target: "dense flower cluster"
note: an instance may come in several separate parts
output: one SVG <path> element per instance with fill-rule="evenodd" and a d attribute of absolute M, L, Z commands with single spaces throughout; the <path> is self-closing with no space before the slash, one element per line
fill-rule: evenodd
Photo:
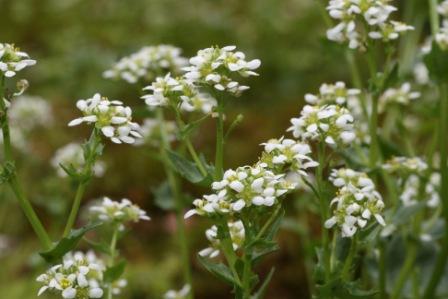
<path fill-rule="evenodd" d="M 143 89 L 151 91 L 150 93 L 141 97 L 150 108 L 153 107 L 167 106 L 171 104 L 176 106 L 180 106 L 181 109 L 188 112 L 195 112 L 193 111 L 201 112 L 206 114 L 211 112 L 216 105 L 216 100 L 208 94 L 200 91 L 194 84 L 192 80 L 181 78 L 173 78 L 169 73 L 164 77 L 158 77 L 155 82 Z"/>
<path fill-rule="evenodd" d="M 140 80 L 147 82 L 154 80 L 159 75 L 169 72 L 175 74 L 180 74 L 182 67 L 187 66 L 188 60 L 181 56 L 181 49 L 170 45 L 158 45 L 145 47 L 133 54 L 118 61 L 111 69 L 104 72 L 103 75 L 106 78 L 122 79 L 132 84 L 136 83 Z"/>
<path fill-rule="evenodd" d="M 92 251 L 85 254 L 81 252 L 75 252 L 74 254 L 69 253 L 64 256 L 62 263 L 51 267 L 48 271 L 37 278 L 37 281 L 43 284 L 38 293 L 39 296 L 47 290 L 53 292 L 60 293 L 64 299 L 77 299 L 100 298 L 103 296 L 103 290 L 101 285 L 105 268 L 104 263 L 96 257 Z"/>
<path fill-rule="evenodd" d="M 187 299 L 191 290 L 191 289 L 190 285 L 187 284 L 182 287 L 182 289 L 178 290 L 170 290 L 165 293 L 163 298 L 166 299 Z"/>
<path fill-rule="evenodd" d="M 28 54 L 19 50 L 18 48 L 11 44 L 4 43 L 0 43 L 0 71 L 2 74 L 2 76 L 9 77 L 14 77 L 16 74 L 18 72 L 29 66 L 32 66 L 36 64 L 36 61 L 31 59 Z"/>
<path fill-rule="evenodd" d="M 387 89 L 379 99 L 379 110 L 384 111 L 387 105 L 395 103 L 396 104 L 404 105 L 408 105 L 414 100 L 420 98 L 420 92 L 416 92 L 411 90 L 411 84 L 408 82 L 404 82 L 400 88 L 391 88 Z"/>
<path fill-rule="evenodd" d="M 421 174 L 428 169 L 428 165 L 422 158 L 416 157 L 408 158 L 410 157 L 394 157 L 382 165 L 383 169 L 391 173 L 417 174 Z"/>
<path fill-rule="evenodd" d="M 240 167 L 235 170 L 227 170 L 224 174 L 223 180 L 214 182 L 211 187 L 216 193 L 208 195 L 204 195 L 202 199 L 196 199 L 193 203 L 196 208 L 186 212 L 185 219 L 195 214 L 212 216 L 216 214 L 227 214 L 240 213 L 243 209 L 248 208 L 261 206 L 270 207 L 278 203 L 279 198 L 290 190 L 294 188 L 294 185 L 284 180 L 284 175 L 276 175 L 271 171 L 264 168 L 268 166 L 261 163 L 255 166 L 248 166 Z"/>
<path fill-rule="evenodd" d="M 162 136 L 161 135 L 161 124 L 159 120 L 154 118 L 145 118 L 141 127 L 140 132 L 143 138 L 136 140 L 136 145 L 141 145 L 145 143 L 156 147 L 160 145 Z M 163 127 L 165 131 L 167 142 L 172 142 L 176 140 L 177 132 L 178 134 L 178 129 L 175 122 L 171 121 L 166 121 L 166 119 L 163 123 Z"/>
<path fill-rule="evenodd" d="M 218 238 L 218 229 L 216 225 L 214 225 L 209 229 L 207 229 L 205 233 L 206 237 L 210 243 L 211 246 L 204 249 L 199 252 L 199 255 L 205 257 L 213 258 L 219 255 L 220 251 L 220 241 Z M 228 224 L 228 228 L 229 230 L 233 248 L 236 252 L 244 243 L 245 237 L 245 229 L 242 221 L 229 221 Z"/>
<path fill-rule="evenodd" d="M 189 61 L 190 65 L 184 68 L 186 72 L 185 77 L 199 84 L 209 85 L 220 91 L 226 91 L 235 95 L 238 95 L 245 90 L 249 89 L 249 86 L 240 85 L 233 76 L 234 74 L 238 74 L 244 77 L 259 75 L 253 71 L 261 66 L 261 61 L 257 59 L 246 61 L 244 52 L 239 51 L 235 51 L 236 47 L 234 46 L 227 46 L 222 48 L 216 47 L 212 47 L 204 49 L 198 51 L 196 56 L 192 57 Z"/>
<path fill-rule="evenodd" d="M 97 93 L 93 97 L 86 100 L 79 100 L 76 104 L 77 108 L 83 113 L 83 117 L 72 120 L 69 124 L 69 126 L 75 126 L 84 122 L 90 124 L 95 124 L 96 128 L 100 129 L 104 136 L 109 137 L 113 143 L 134 143 L 136 138 L 142 138 L 139 132 L 140 128 L 138 124 L 132 121 L 132 111 L 130 107 L 123 106 L 123 103 L 119 101 L 111 101 Z"/>
<path fill-rule="evenodd" d="M 407 206 L 415 204 L 420 200 L 425 201 L 426 205 L 431 208 L 438 207 L 440 202 L 439 190 L 440 186 L 440 173 L 433 173 L 429 178 L 429 180 L 424 187 L 424 190 L 421 190 L 421 183 L 425 184 L 420 176 L 413 174 L 408 177 L 404 186 L 403 191 L 400 196 L 402 203 Z M 423 191 L 423 194 L 419 194 L 419 193 Z"/>
<path fill-rule="evenodd" d="M 376 190 L 373 181 L 364 173 L 355 171 L 351 169 L 341 169 L 337 170 L 333 170 L 331 175 L 330 180 L 338 189 L 336 196 L 331 202 L 331 205 L 335 205 L 333 212 L 333 216 L 325 222 L 325 227 L 330 228 L 336 225 L 341 228 L 341 233 L 343 237 L 351 237 L 360 229 L 364 228 L 373 215 L 377 222 L 384 226 L 385 222 L 381 214 L 384 207 L 384 203 L 381 196 Z"/>
<path fill-rule="evenodd" d="M 56 169 L 58 176 L 63 177 L 67 177 L 67 174 L 61 166 L 62 165 L 65 167 L 72 166 L 78 170 L 82 169 L 85 163 L 84 153 L 81 144 L 77 143 L 70 143 L 57 150 L 54 156 L 51 161 L 51 165 Z M 95 176 L 100 177 L 104 174 L 106 167 L 105 163 L 101 161 L 96 161 L 92 168 L 93 172 Z"/>
<path fill-rule="evenodd" d="M 120 202 L 116 201 L 112 201 L 109 197 L 104 197 L 101 204 L 90 207 L 90 217 L 93 219 L 98 220 L 109 223 L 110 222 L 118 224 L 123 224 L 127 222 L 137 222 L 141 220 L 150 220 L 145 211 L 141 209 L 136 205 L 127 199 L 122 199 Z"/>
<path fill-rule="evenodd" d="M 292 171 L 297 173 L 302 176 L 307 176 L 306 170 L 309 168 L 315 167 L 319 164 L 309 156 L 311 153 L 311 149 L 309 145 L 298 141 L 282 137 L 279 139 L 271 139 L 267 142 L 261 144 L 264 146 L 264 150 L 260 159 L 260 162 L 266 164 L 268 168 L 272 170 L 275 173 L 285 173 L 288 171 Z"/>
<path fill-rule="evenodd" d="M 325 83 L 321 85 L 319 90 L 319 94 L 312 94 L 310 93 L 305 95 L 305 101 L 311 105 L 324 105 L 331 104 L 344 105 L 354 101 L 359 102 L 359 96 L 361 92 L 359 89 L 351 89 L 347 88 L 344 82 L 339 81 L 334 84 L 329 84 Z"/>
<path fill-rule="evenodd" d="M 292 126 L 287 130 L 292 132 L 294 137 L 304 141 L 311 140 L 321 140 L 330 145 L 341 144 L 349 144 L 357 137 L 354 131 L 353 122 L 354 118 L 347 109 L 336 105 L 313 106 L 307 105 L 302 109 L 300 118 L 292 118 L 291 120 Z"/>
<path fill-rule="evenodd" d="M 331 17 L 339 22 L 336 26 L 327 31 L 327 36 L 330 40 L 342 43 L 347 43 L 351 49 L 364 48 L 366 42 L 368 38 L 373 39 L 380 39 L 386 42 L 397 39 L 401 33 L 414 29 L 412 27 L 400 22 L 390 20 L 390 14 L 398 9 L 389 4 L 390 0 L 370 0 L 366 1 L 352 0 L 331 0 L 327 8 Z"/>

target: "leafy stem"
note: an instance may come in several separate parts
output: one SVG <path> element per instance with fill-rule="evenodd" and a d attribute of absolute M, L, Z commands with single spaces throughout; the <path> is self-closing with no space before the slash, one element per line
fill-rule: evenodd
<path fill-rule="evenodd" d="M 217 113 L 218 113 L 216 133 L 216 143 L 215 164 L 215 180 L 220 180 L 223 175 L 223 168 L 224 140 L 224 103 L 222 97 L 218 95 L 217 100 L 218 104 L 217 105 Z"/>

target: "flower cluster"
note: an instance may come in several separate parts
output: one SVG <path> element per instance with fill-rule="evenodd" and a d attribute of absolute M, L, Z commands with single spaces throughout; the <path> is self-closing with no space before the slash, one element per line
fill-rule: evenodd
<path fill-rule="evenodd" d="M 67 174 L 61 166 L 62 165 L 66 167 L 71 166 L 78 170 L 83 168 L 85 162 L 84 153 L 81 144 L 77 143 L 70 143 L 57 150 L 54 156 L 51 161 L 51 165 L 56 169 L 58 176 L 66 178 Z M 96 161 L 92 168 L 93 172 L 95 176 L 99 177 L 103 176 L 105 171 L 106 167 L 105 163 L 101 161 Z"/>
<path fill-rule="evenodd" d="M 164 295 L 164 299 L 187 299 L 191 289 L 190 285 L 186 284 L 179 291 L 175 290 L 171 290 L 167 291 Z"/>
<path fill-rule="evenodd" d="M 126 222 L 137 222 L 141 220 L 150 220 L 145 211 L 141 209 L 136 205 L 127 199 L 122 199 L 120 202 L 116 201 L 112 201 L 109 197 L 104 197 L 101 204 L 90 207 L 90 216 L 92 219 L 101 221 L 107 223 L 113 223 L 122 224 Z"/>
<path fill-rule="evenodd" d="M 382 168 L 387 171 L 391 173 L 416 174 L 421 174 L 428 169 L 428 165 L 422 158 L 416 157 L 408 158 L 410 157 L 394 157 L 383 164 Z"/>
<path fill-rule="evenodd" d="M 117 143 L 134 143 L 136 138 L 142 138 L 139 132 L 140 128 L 138 124 L 132 121 L 132 111 L 130 107 L 125 107 L 121 101 L 111 101 L 97 93 L 93 97 L 86 100 L 78 100 L 76 104 L 77 108 L 83 113 L 83 117 L 72 120 L 69 124 L 69 126 L 75 126 L 84 122 L 90 124 L 95 124 L 96 128 L 100 129 L 104 136 L 111 139 L 112 142 Z"/>
<path fill-rule="evenodd" d="M 357 137 L 354 131 L 353 122 L 354 118 L 347 109 L 336 105 L 313 106 L 307 105 L 302 109 L 300 118 L 292 118 L 291 120 L 292 126 L 287 130 L 292 132 L 294 137 L 304 141 L 311 140 L 321 140 L 330 145 L 341 144 L 349 144 Z"/>
<path fill-rule="evenodd" d="M 192 80 L 181 78 L 173 78 L 169 73 L 164 77 L 158 77 L 155 82 L 143 89 L 151 91 L 150 93 L 141 97 L 150 108 L 154 107 L 167 106 L 171 104 L 176 106 L 180 106 L 181 110 L 189 112 L 201 112 L 206 114 L 212 112 L 213 109 L 217 104 L 216 100 L 208 94 L 200 91 L 194 84 Z"/>
<path fill-rule="evenodd" d="M 362 92 L 358 89 L 351 89 L 347 88 L 344 82 L 339 81 L 334 84 L 327 84 L 325 83 L 321 85 L 319 90 L 319 94 L 312 94 L 310 93 L 305 95 L 305 101 L 311 105 L 325 105 L 329 104 L 346 105 L 346 104 L 354 101 L 359 102 L 359 96 Z"/>
<path fill-rule="evenodd" d="M 158 45 L 145 47 L 133 54 L 118 61 L 111 69 L 104 72 L 103 74 L 104 78 L 122 79 L 132 84 L 136 83 L 140 80 L 147 82 L 154 80 L 158 75 L 170 72 L 176 74 L 180 74 L 182 67 L 187 66 L 188 60 L 181 56 L 181 49 L 170 45 Z"/>
<path fill-rule="evenodd" d="M 448 1 L 446 0 L 441 3 L 440 4 L 437 9 L 438 13 L 443 17 L 442 25 L 439 31 L 436 35 L 435 39 L 439 46 L 444 50 L 448 50 Z"/>
<path fill-rule="evenodd" d="M 159 120 L 154 118 L 145 118 L 141 127 L 140 132 L 143 138 L 136 140 L 136 145 L 141 145 L 145 143 L 156 147 L 160 145 L 162 136 L 161 135 L 161 124 Z M 167 140 L 170 143 L 176 140 L 177 132 L 178 134 L 178 129 L 175 122 L 171 121 L 163 121 L 163 127 L 165 131 Z"/>
<path fill-rule="evenodd" d="M 21 51 L 13 45 L 5 43 L 0 43 L 0 71 L 2 74 L 2 76 L 9 77 L 14 77 L 18 71 L 20 71 L 29 66 L 32 66 L 36 64 L 36 61 L 31 59 L 27 53 Z"/>
<path fill-rule="evenodd" d="M 271 139 L 267 142 L 261 144 L 264 146 L 264 150 L 260 159 L 260 162 L 266 164 L 269 169 L 276 173 L 285 173 L 288 171 L 292 171 L 297 173 L 302 176 L 307 176 L 306 169 L 318 166 L 318 163 L 309 156 L 311 153 L 311 149 L 309 145 L 298 141 L 282 137 L 279 139 Z"/>
<path fill-rule="evenodd" d="M 81 252 L 75 252 L 74 254 L 69 253 L 64 256 L 62 263 L 51 267 L 48 271 L 37 278 L 37 281 L 43 284 L 38 293 L 39 296 L 46 291 L 50 291 L 58 293 L 60 292 L 63 299 L 77 299 L 100 298 L 103 296 L 103 289 L 101 285 L 105 268 L 104 263 L 96 257 L 92 251 L 85 254 Z"/>
<path fill-rule="evenodd" d="M 384 226 L 385 222 L 381 214 L 384 207 L 384 203 L 381 196 L 376 190 L 373 181 L 364 173 L 355 171 L 351 169 L 341 169 L 337 170 L 333 170 L 330 179 L 334 186 L 338 188 L 336 196 L 331 202 L 331 205 L 336 205 L 333 211 L 333 216 L 325 222 L 325 228 L 331 228 L 336 225 L 341 228 L 341 233 L 343 237 L 351 237 L 360 229 L 364 228 L 373 215 L 377 222 Z"/>
<path fill-rule="evenodd" d="M 246 61 L 244 52 L 239 51 L 235 51 L 236 47 L 234 46 L 227 46 L 222 48 L 216 47 L 212 47 L 204 49 L 198 51 L 196 56 L 192 57 L 189 61 L 191 64 L 183 69 L 188 73 L 185 74 L 185 78 L 192 80 L 198 84 L 209 85 L 220 91 L 226 91 L 237 96 L 250 87 L 239 84 L 232 75 L 238 74 L 244 77 L 259 75 L 253 71 L 260 67 L 261 61 L 257 59 Z"/>
<path fill-rule="evenodd" d="M 424 194 L 418 194 L 423 191 L 421 191 L 421 184 L 424 184 L 422 178 L 417 175 L 413 174 L 408 177 L 404 186 L 403 191 L 400 196 L 400 200 L 402 201 L 403 205 L 407 206 L 415 204 L 420 200 L 425 201 L 427 206 L 431 208 L 435 208 L 439 206 L 440 200 L 439 192 L 440 184 L 440 173 L 433 173 L 429 178 L 429 180 L 424 187 Z"/>
<path fill-rule="evenodd" d="M 195 214 L 212 216 L 216 214 L 227 214 L 240 213 L 243 209 L 247 208 L 263 206 L 270 207 L 278 203 L 279 198 L 290 190 L 294 188 L 294 185 L 284 180 L 284 175 L 276 175 L 271 171 L 266 169 L 266 165 L 262 163 L 252 166 L 248 166 L 240 167 L 235 170 L 228 170 L 224 173 L 223 180 L 214 182 L 211 187 L 216 193 L 208 195 L 204 195 L 202 199 L 196 199 L 193 203 L 196 208 L 186 212 L 185 219 Z"/>
<path fill-rule="evenodd" d="M 386 42 L 397 39 L 401 33 L 415 29 L 403 23 L 390 20 L 391 13 L 397 10 L 394 6 L 388 4 L 389 0 L 370 0 L 366 1 L 352 0 L 331 0 L 327 7 L 330 17 L 340 22 L 335 26 L 327 31 L 327 36 L 329 40 L 335 41 L 341 43 L 347 43 L 351 49 L 364 48 L 368 38 L 373 39 L 380 39 Z"/>
<path fill-rule="evenodd" d="M 38 126 L 47 126 L 51 124 L 53 120 L 52 114 L 52 110 L 50 104 L 44 99 L 40 97 L 34 96 L 27 96 L 23 95 L 15 99 L 14 100 L 8 110 L 8 116 L 11 123 L 13 125 L 20 128 L 22 130 L 29 131 Z"/>
<path fill-rule="evenodd" d="M 404 105 L 408 105 L 414 100 L 420 98 L 420 92 L 416 92 L 411 90 L 411 84 L 408 82 L 404 82 L 400 88 L 391 88 L 387 89 L 379 99 L 379 111 L 384 111 L 387 105 L 395 103 L 396 104 Z"/>
<path fill-rule="evenodd" d="M 205 257 L 213 258 L 219 255 L 220 251 L 220 241 L 218 238 L 218 229 L 216 225 L 213 225 L 210 229 L 206 230 L 205 234 L 207 238 L 211 245 L 211 246 L 204 249 L 199 252 L 199 255 Z M 228 228 L 229 230 L 233 248 L 236 252 L 244 244 L 245 238 L 245 229 L 242 221 L 232 221 L 228 222 Z"/>

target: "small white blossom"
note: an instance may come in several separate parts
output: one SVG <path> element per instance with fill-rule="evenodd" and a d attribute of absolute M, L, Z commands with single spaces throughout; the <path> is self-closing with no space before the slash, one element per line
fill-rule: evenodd
<path fill-rule="evenodd" d="M 403 205 L 407 206 L 415 204 L 420 200 L 425 201 L 427 206 L 431 208 L 435 208 L 439 206 L 440 202 L 439 192 L 440 184 L 440 173 L 432 173 L 429 180 L 424 187 L 423 194 L 418 194 L 422 191 L 420 190 L 423 180 L 417 175 L 413 174 L 408 177 L 404 185 L 403 191 L 400 196 L 400 200 L 402 201 Z"/>
<path fill-rule="evenodd" d="M 164 295 L 164 299 L 187 299 L 191 289 L 190 285 L 186 284 L 179 291 L 175 290 L 171 290 L 167 291 Z"/>
<path fill-rule="evenodd" d="M 436 34 L 435 39 L 437 43 L 443 51 L 444 50 L 448 50 L 448 19 L 446 19 L 446 21 L 445 19 L 441 28 L 440 28 L 438 33 Z"/>
<path fill-rule="evenodd" d="M 305 94 L 305 100 L 308 104 L 313 105 L 320 105 L 331 104 L 344 105 L 350 102 L 355 101 L 359 102 L 359 96 L 362 92 L 358 89 L 353 89 L 347 88 L 344 82 L 339 81 L 334 84 L 328 84 L 326 83 L 322 84 L 319 90 L 319 94 Z"/>
<path fill-rule="evenodd" d="M 23 130 L 27 131 L 31 130 L 37 126 L 47 126 L 51 125 L 53 121 L 53 117 L 52 110 L 50 105 L 47 101 L 40 97 L 34 96 L 28 96 L 22 95 L 12 101 L 11 105 L 8 110 L 8 114 L 10 122 L 12 126 L 16 126 Z"/>
<path fill-rule="evenodd" d="M 444 0 L 446 1 L 441 2 L 437 8 L 437 12 L 443 17 L 448 18 L 448 0 Z"/>
<path fill-rule="evenodd" d="M 81 144 L 77 143 L 69 143 L 55 152 L 54 156 L 51 161 L 51 165 L 56 169 L 58 176 L 66 178 L 67 174 L 61 166 L 61 163 L 65 167 L 73 166 L 75 169 L 80 170 L 84 166 L 85 162 L 83 150 Z M 106 168 L 105 163 L 101 161 L 96 161 L 92 169 L 95 176 L 99 177 L 103 176 Z"/>
<path fill-rule="evenodd" d="M 104 197 L 101 204 L 95 205 L 89 208 L 90 218 L 104 222 L 112 222 L 122 224 L 126 222 L 137 222 L 141 220 L 150 220 L 145 211 L 127 199 L 122 199 L 120 202 L 116 201 L 112 201 L 109 197 Z"/>
<path fill-rule="evenodd" d="M 422 62 L 417 62 L 419 63 L 415 64 L 413 71 L 415 80 L 418 84 L 423 85 L 425 85 L 429 83 L 430 79 L 429 75 L 429 71 L 425 64 Z"/>
<path fill-rule="evenodd" d="M 105 269 L 104 263 L 96 257 L 92 251 L 85 254 L 81 252 L 75 252 L 74 254 L 69 253 L 64 256 L 62 263 L 51 267 L 47 272 L 39 276 L 36 280 L 43 284 L 38 293 L 38 296 L 47 291 L 58 293 L 65 299 L 77 299 L 100 298 L 103 296 L 103 290 L 100 285 L 102 282 Z"/>
<path fill-rule="evenodd" d="M 218 230 L 217 226 L 213 225 L 210 229 L 207 229 L 205 234 L 211 246 L 204 249 L 199 252 L 199 255 L 205 257 L 213 258 L 219 255 L 220 251 L 220 241 L 218 237 Z M 241 248 L 244 243 L 245 239 L 245 229 L 242 221 L 228 221 L 228 228 L 229 230 L 233 248 L 236 252 L 240 248 Z"/>
<path fill-rule="evenodd" d="M 287 130 L 292 132 L 294 137 L 304 141 L 311 140 L 321 140 L 330 145 L 343 144 L 350 144 L 356 137 L 353 125 L 354 118 L 347 109 L 336 105 L 314 106 L 307 105 L 302 109 L 300 117 L 291 119 L 292 126 Z"/>
<path fill-rule="evenodd" d="M 111 69 L 104 72 L 103 75 L 106 78 L 121 79 L 133 84 L 137 83 L 139 80 L 143 80 L 148 83 L 157 77 L 168 72 L 175 74 L 180 74 L 182 67 L 187 66 L 188 60 L 181 56 L 181 49 L 168 45 L 159 45 L 157 46 L 148 46 L 143 48 L 137 52 L 130 55 L 119 60 Z"/>
<path fill-rule="evenodd" d="M 119 280 L 115 281 L 111 284 L 112 290 L 112 294 L 115 295 L 119 295 L 123 292 L 121 291 L 126 287 L 128 283 L 126 279 L 117 279 Z"/>
<path fill-rule="evenodd" d="M 351 237 L 359 230 L 365 228 L 372 216 L 380 225 L 385 226 L 385 222 L 381 213 L 384 208 L 384 203 L 381 196 L 376 190 L 374 183 L 365 173 L 359 172 L 349 169 L 341 169 L 337 170 L 333 170 L 331 175 L 330 180 L 338 189 L 336 196 L 331 202 L 331 206 L 335 205 L 332 217 L 325 221 L 325 228 L 331 228 L 336 225 L 341 229 L 342 237 Z"/>
<path fill-rule="evenodd" d="M 244 209 L 262 207 L 271 207 L 277 204 L 282 196 L 294 188 L 294 185 L 284 180 L 284 174 L 276 175 L 271 171 L 266 169 L 267 165 L 262 163 L 252 166 L 248 166 L 240 167 L 235 170 L 230 169 L 224 173 L 223 180 L 214 182 L 211 187 L 216 193 L 205 195 L 201 199 L 197 199 L 192 202 L 195 208 L 189 211 L 185 215 L 185 219 L 195 214 L 211 216 L 218 214 L 238 214 Z"/>
<path fill-rule="evenodd" d="M 416 92 L 411 90 L 411 84 L 408 82 L 404 82 L 400 88 L 391 88 L 387 89 L 379 99 L 379 111 L 384 111 L 387 105 L 395 103 L 402 105 L 409 105 L 413 100 L 417 99 L 421 96 L 420 92 Z"/>
<path fill-rule="evenodd" d="M 136 145 L 141 145 L 145 143 L 149 144 L 156 147 L 160 146 L 161 140 L 161 124 L 159 120 L 155 118 L 145 118 L 141 127 L 140 132 L 143 138 L 136 140 Z M 163 124 L 166 135 L 167 141 L 170 143 L 175 141 L 178 131 L 177 124 L 173 121 L 169 121 L 165 120 Z"/>
<path fill-rule="evenodd" d="M 423 174 L 428 168 L 427 164 L 422 158 L 416 157 L 408 158 L 410 157 L 394 157 L 382 165 L 383 169 L 391 173 L 396 173 L 398 172 L 406 174 Z"/>
<path fill-rule="evenodd" d="M 9 77 L 14 77 L 16 74 L 18 72 L 29 66 L 32 66 L 36 64 L 36 61 L 31 59 L 27 53 L 21 51 L 13 45 L 5 43 L 0 43 L 0 71 L 2 76 Z"/>
<path fill-rule="evenodd" d="M 235 51 L 236 46 L 227 46 L 222 48 L 216 47 L 212 47 L 204 49 L 198 51 L 196 56 L 192 57 L 189 61 L 191 64 L 183 69 L 187 72 L 184 77 L 199 84 L 213 86 L 216 90 L 228 92 L 237 96 L 250 87 L 240 84 L 235 77 L 235 73 L 243 77 L 254 76 L 259 75 L 253 71 L 260 67 L 261 63 L 258 59 L 247 61 L 243 52 L 239 51 Z"/>
<path fill-rule="evenodd" d="M 83 114 L 84 116 L 73 120 L 67 125 L 71 126 L 75 126 L 82 123 L 95 124 L 96 128 L 100 129 L 103 135 L 111 139 L 112 142 L 117 143 L 134 143 L 136 138 L 142 138 L 139 132 L 140 128 L 138 124 L 132 121 L 132 111 L 130 107 L 124 106 L 122 102 L 118 101 L 110 101 L 97 93 L 90 99 L 77 101 L 76 106 Z"/>

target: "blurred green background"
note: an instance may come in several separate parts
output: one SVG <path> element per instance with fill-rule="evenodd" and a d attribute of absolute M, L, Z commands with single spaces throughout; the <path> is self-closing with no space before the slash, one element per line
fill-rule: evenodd
<path fill-rule="evenodd" d="M 348 71 L 341 52 L 333 51 L 324 38 L 326 28 L 316 1 L 310 0 L 78 0 L 0 0 L 0 41 L 16 44 L 38 62 L 35 66 L 19 74 L 30 81 L 28 94 L 41 96 L 49 101 L 53 107 L 55 122 L 51 127 L 34 130 L 29 138 L 33 154 L 24 155 L 17 152 L 20 177 L 26 181 L 26 189 L 44 222 L 54 237 L 59 235 L 73 197 L 73 188 L 68 180 L 57 178 L 49 162 L 56 149 L 72 141 L 81 141 L 88 136 L 89 128 L 83 126 L 69 129 L 66 124 L 76 115 L 75 103 L 77 99 L 89 97 L 98 92 L 114 99 L 120 99 L 132 107 L 144 107 L 136 88 L 124 82 L 113 82 L 102 78 L 101 73 L 118 59 L 135 51 L 146 45 L 171 44 L 183 49 L 185 57 L 192 56 L 199 49 L 215 45 L 235 45 L 251 58 L 261 58 L 260 77 L 249 79 L 251 89 L 240 98 L 231 100 L 227 110 L 230 119 L 241 112 L 246 117 L 226 145 L 226 168 L 253 163 L 261 150 L 259 144 L 270 138 L 282 136 L 289 123 L 290 118 L 298 114 L 304 93 L 316 91 L 321 83 L 348 79 Z M 129 198 L 143 207 L 154 218 L 150 223 L 138 223 L 121 243 L 121 252 L 131 261 L 125 274 L 130 284 L 122 298 L 160 298 L 168 288 L 179 289 L 182 285 L 175 235 L 175 215 L 160 209 L 154 204 L 152 190 L 163 181 L 163 170 L 143 148 L 108 143 L 103 158 L 108 166 L 105 177 L 92 181 L 85 201 L 106 195 L 116 199 Z M 8 237 L 8 247 L 0 255 L 0 298 L 16 299 L 35 298 L 38 288 L 35 278 L 45 267 L 34 252 L 38 244 L 18 206 L 6 187 L 2 186 L 0 208 L 0 235 Z M 268 292 L 268 298 L 309 298 L 302 259 L 301 242 L 296 231 L 284 230 L 280 237 L 280 250 L 259 266 L 258 271 L 264 276 L 273 264 L 277 270 Z M 206 220 L 195 219 L 188 222 L 189 239 L 191 243 L 195 286 L 198 298 L 230 298 L 229 288 L 204 271 L 194 259 L 195 253 L 206 246 L 204 231 L 208 224 Z M 196 144 L 211 160 L 214 147 L 214 124 L 210 122 L 195 139 Z M 301 201 L 291 201 L 290 219 L 296 217 L 295 208 L 300 209 Z M 199 196 L 207 190 L 194 189 L 185 184 L 192 196 Z"/>

